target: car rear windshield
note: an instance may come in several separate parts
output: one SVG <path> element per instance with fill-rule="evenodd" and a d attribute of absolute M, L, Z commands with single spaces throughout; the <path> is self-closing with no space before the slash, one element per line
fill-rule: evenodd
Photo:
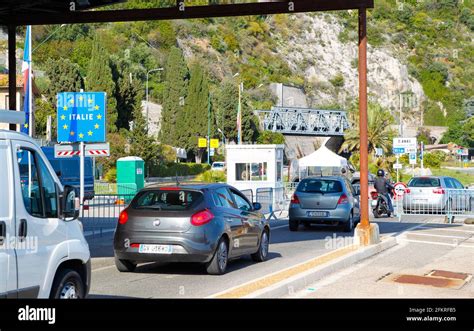
<path fill-rule="evenodd" d="M 171 211 L 176 211 L 189 210 L 199 203 L 203 198 L 203 192 L 183 189 L 161 189 L 157 190 L 149 190 L 140 192 L 132 203 L 132 208 L 137 209 L 153 209 Z"/>
<path fill-rule="evenodd" d="M 315 193 L 339 193 L 343 190 L 341 182 L 336 180 L 314 179 L 307 179 L 309 180 L 304 180 L 298 185 L 297 190 L 298 192 Z"/>
<path fill-rule="evenodd" d="M 438 178 L 425 178 L 421 177 L 419 178 L 413 178 L 408 184 L 409 187 L 436 187 L 440 186 L 440 182 Z"/>

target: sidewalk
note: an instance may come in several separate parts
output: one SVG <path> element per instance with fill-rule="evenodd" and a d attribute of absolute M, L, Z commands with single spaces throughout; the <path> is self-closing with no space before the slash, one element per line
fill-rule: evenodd
<path fill-rule="evenodd" d="M 365 260 L 309 286 L 291 297 L 310 298 L 474 298 L 474 285 L 471 276 L 462 281 L 452 279 L 455 275 L 443 272 L 465 273 L 470 275 L 474 274 L 474 226 L 458 224 L 452 225 L 433 223 L 426 223 L 397 237 L 398 245 L 372 258 Z M 418 277 L 427 275 L 434 270 L 441 270 L 447 278 L 443 279 L 439 277 L 432 278 Z M 436 286 L 430 285 L 422 285 L 414 279 L 429 283 L 436 283 Z M 409 283 L 399 283 L 401 279 L 411 279 Z"/>

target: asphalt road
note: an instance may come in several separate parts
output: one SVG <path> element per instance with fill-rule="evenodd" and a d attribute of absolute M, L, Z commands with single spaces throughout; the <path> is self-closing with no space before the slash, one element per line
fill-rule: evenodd
<path fill-rule="evenodd" d="M 332 228 L 318 227 L 307 229 L 300 227 L 300 231 L 291 233 L 288 229 L 287 220 L 271 221 L 271 241 L 269 259 L 263 263 L 254 263 L 249 256 L 230 262 L 227 273 L 221 276 L 215 276 L 207 275 L 204 268 L 200 265 L 192 264 L 165 264 L 153 263 L 139 265 L 134 273 L 119 273 L 114 266 L 112 244 L 113 232 L 103 232 L 101 236 L 97 234 L 87 236 L 93 258 L 92 283 L 90 298 L 132 297 L 147 298 L 200 298 L 212 295 L 286 268 L 327 253 L 336 248 L 334 238 L 349 238 L 353 233 L 334 232 Z M 400 224 L 397 218 L 385 219 L 378 219 L 381 236 L 394 235 L 414 227 L 425 221 L 430 216 L 408 216 Z"/>

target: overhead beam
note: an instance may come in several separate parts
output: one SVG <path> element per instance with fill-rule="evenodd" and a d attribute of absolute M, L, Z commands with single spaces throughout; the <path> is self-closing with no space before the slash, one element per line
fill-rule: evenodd
<path fill-rule="evenodd" d="M 219 5 L 193 6 L 180 6 L 181 1 L 177 1 L 177 7 L 142 9 L 114 10 L 70 11 L 60 13 L 36 15 L 35 16 L 23 15 L 13 15 L 4 22 L 0 22 L 0 24 L 31 25 L 61 24 L 115 22 L 184 19 L 209 18 L 216 17 L 228 17 L 258 15 L 283 14 L 306 12 L 329 11 L 369 8 L 374 8 L 374 0 L 296 0 L 284 2 L 265 2 Z"/>

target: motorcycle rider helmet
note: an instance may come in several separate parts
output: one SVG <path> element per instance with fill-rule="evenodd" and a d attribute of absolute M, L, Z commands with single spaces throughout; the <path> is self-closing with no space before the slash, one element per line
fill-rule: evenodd
<path fill-rule="evenodd" d="M 384 170 L 380 169 L 377 171 L 377 176 L 380 177 L 384 177 L 385 173 Z"/>

